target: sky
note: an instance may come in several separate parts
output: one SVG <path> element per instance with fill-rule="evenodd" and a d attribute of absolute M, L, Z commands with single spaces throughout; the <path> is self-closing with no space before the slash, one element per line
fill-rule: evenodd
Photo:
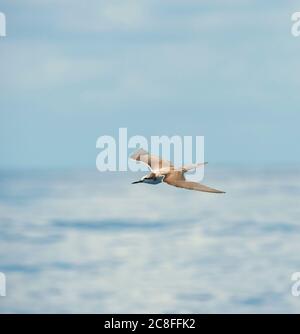
<path fill-rule="evenodd" d="M 291 15 L 300 9 L 300 2 L 287 0 L 267 2 L 258 1 L 166 0 L 93 0 L 86 2 L 75 0 L 34 0 L 18 1 L 0 0 L 0 11 L 6 14 L 8 36 L 0 38 L 0 169 L 61 168 L 94 168 L 97 155 L 96 139 L 103 135 L 117 136 L 119 127 L 128 127 L 128 136 L 141 135 L 148 137 L 152 135 L 197 135 L 205 137 L 205 158 L 215 165 L 287 165 L 300 163 L 298 144 L 300 137 L 299 131 L 300 39 L 291 35 Z"/>

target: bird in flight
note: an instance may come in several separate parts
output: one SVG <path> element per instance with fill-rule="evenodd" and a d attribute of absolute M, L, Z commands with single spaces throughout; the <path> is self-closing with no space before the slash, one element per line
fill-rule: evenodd
<path fill-rule="evenodd" d="M 151 172 L 139 180 L 131 183 L 134 184 L 140 183 L 157 184 L 163 182 L 176 187 L 199 191 L 205 192 L 216 193 L 225 193 L 225 192 L 215 189 L 209 187 L 199 183 L 195 182 L 187 181 L 183 175 L 188 171 L 202 166 L 207 163 L 202 163 L 185 166 L 178 168 L 174 167 L 172 163 L 157 156 L 149 154 L 148 152 L 141 148 L 133 154 L 130 158 L 143 163 L 147 165 Z"/>

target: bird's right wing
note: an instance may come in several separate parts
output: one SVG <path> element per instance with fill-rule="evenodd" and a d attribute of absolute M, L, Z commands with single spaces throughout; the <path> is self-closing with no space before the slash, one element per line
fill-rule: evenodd
<path fill-rule="evenodd" d="M 182 188 L 199 191 L 205 192 L 216 193 L 225 193 L 225 192 L 215 189 L 209 187 L 199 183 L 183 180 L 170 179 L 166 178 L 163 180 L 170 185 Z"/>
<path fill-rule="evenodd" d="M 186 172 L 190 170 L 192 170 L 203 166 L 207 164 L 207 162 L 203 162 L 205 163 L 200 163 L 188 165 L 186 165 L 182 167 L 181 168 L 180 170 L 185 173 Z"/>
<path fill-rule="evenodd" d="M 133 154 L 130 158 L 136 160 L 136 161 L 140 161 L 146 164 L 150 167 L 150 169 L 154 171 L 157 170 L 164 168 L 172 168 L 174 167 L 171 163 L 170 161 L 164 160 L 159 157 L 158 156 L 149 154 L 148 152 L 141 148 Z"/>

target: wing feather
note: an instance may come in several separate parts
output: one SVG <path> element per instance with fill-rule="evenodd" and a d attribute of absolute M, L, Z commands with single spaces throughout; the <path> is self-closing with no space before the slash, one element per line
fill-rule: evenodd
<path fill-rule="evenodd" d="M 171 163 L 170 161 L 164 160 L 159 157 L 158 156 L 149 154 L 148 152 L 141 148 L 132 155 L 131 158 L 137 161 L 140 161 L 146 164 L 150 167 L 150 169 L 154 171 L 157 170 L 164 168 L 172 168 L 174 167 Z"/>
<path fill-rule="evenodd" d="M 205 163 L 200 163 L 188 165 L 183 166 L 181 169 L 183 172 L 187 172 L 187 171 L 195 169 L 203 166 L 207 164 L 207 162 L 203 162 Z"/>
<path fill-rule="evenodd" d="M 163 180 L 170 185 L 181 188 L 185 188 L 186 189 L 200 191 L 204 192 L 217 193 L 225 193 L 225 192 L 215 189 L 199 183 L 183 180 L 174 179 L 166 178 Z"/>

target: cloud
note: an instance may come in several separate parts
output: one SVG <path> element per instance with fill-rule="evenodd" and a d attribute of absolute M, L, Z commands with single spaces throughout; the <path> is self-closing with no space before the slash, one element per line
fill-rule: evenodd
<path fill-rule="evenodd" d="M 296 127 L 298 115 L 299 95 L 297 91 L 299 84 L 299 41 L 290 35 L 290 12 L 296 2 L 265 4 L 260 1 L 231 1 L 226 4 L 222 1 L 160 1 L 156 0 L 124 1 L 44 1 L 30 0 L 22 3 L 9 2 L 6 12 L 9 20 L 9 36 L 1 42 L 0 83 L 1 105 L 0 125 L 2 142 L 16 148 L 28 141 L 23 155 L 15 149 L 1 147 L 2 157 L 22 156 L 22 161 L 34 161 L 36 153 L 44 149 L 38 136 L 42 133 L 50 139 L 55 126 L 56 142 L 62 143 L 55 151 L 51 149 L 53 141 L 48 140 L 46 165 L 54 159 L 56 164 L 63 159 L 71 137 L 76 139 L 73 145 L 86 149 L 75 156 L 80 160 L 88 162 L 95 139 L 101 131 L 112 132 L 125 124 L 132 127 L 134 131 L 169 133 L 190 132 L 211 137 L 210 142 L 214 141 L 216 156 L 238 159 L 246 155 L 245 146 L 253 148 L 253 153 L 260 161 L 272 156 L 279 158 L 277 150 L 278 144 L 282 147 L 295 140 L 297 134 Z M 229 152 L 219 148 L 220 137 L 228 139 Z M 278 138 L 278 130 L 285 124 L 284 141 Z M 268 155 L 254 147 L 262 147 L 262 141 L 268 149 Z M 284 152 L 294 160 L 292 145 Z M 140 120 L 150 116 L 152 121 L 141 124 Z M 80 128 L 81 137 L 77 136 Z"/>
<path fill-rule="evenodd" d="M 42 6 L 37 0 L 32 0 L 27 2 L 24 6 L 34 8 L 37 12 L 44 16 L 48 23 L 55 24 L 56 28 L 62 32 L 73 33 L 101 32 L 128 31 L 139 30 L 146 24 L 149 10 L 149 2 L 142 0 L 126 0 L 128 1 L 116 0 L 107 1 L 99 0 L 92 0 L 87 3 L 79 1 L 74 1 L 66 0 L 62 2 L 58 1 L 44 1 Z M 47 13 L 50 14 L 47 18 Z"/>
<path fill-rule="evenodd" d="M 69 55 L 63 50 L 56 45 L 49 43 L 40 42 L 36 43 L 30 42 L 14 42 L 10 43 L 3 49 L 2 56 L 2 61 L 0 66 L 1 76 L 6 79 L 1 81 L 0 86 L 2 91 L 10 91 L 11 93 L 21 91 L 36 91 L 47 88 L 56 88 L 70 84 L 75 84 L 80 82 L 84 82 L 98 78 L 108 71 L 108 62 L 94 57 L 79 57 L 75 55 Z M 6 65 L 11 63 L 11 67 Z"/>

